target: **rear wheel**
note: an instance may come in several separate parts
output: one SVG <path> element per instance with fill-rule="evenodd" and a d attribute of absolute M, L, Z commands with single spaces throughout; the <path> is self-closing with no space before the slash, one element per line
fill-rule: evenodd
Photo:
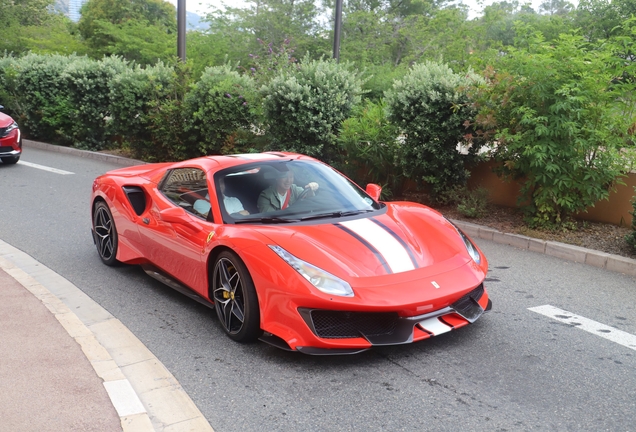
<path fill-rule="evenodd" d="M 2 157 L 0 158 L 4 164 L 15 164 L 19 161 L 20 157 L 19 155 L 17 156 L 10 156 Z"/>
<path fill-rule="evenodd" d="M 118 236 L 111 212 L 105 202 L 100 201 L 95 206 L 93 217 L 93 234 L 98 253 L 104 264 L 111 266 L 115 265 L 119 262 L 116 259 L 118 244 Z"/>
<path fill-rule="evenodd" d="M 213 298 L 216 311 L 223 328 L 230 338 L 239 342 L 246 342 L 255 340 L 261 335 L 259 306 L 253 282 L 247 268 L 237 255 L 228 251 L 222 251 L 215 261 L 212 279 Z"/>

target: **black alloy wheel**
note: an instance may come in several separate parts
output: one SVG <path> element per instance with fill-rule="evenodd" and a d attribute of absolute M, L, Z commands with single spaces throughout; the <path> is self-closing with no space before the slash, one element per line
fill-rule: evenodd
<path fill-rule="evenodd" d="M 238 256 L 228 251 L 222 251 L 215 261 L 212 279 L 213 298 L 217 314 L 223 328 L 230 338 L 239 342 L 248 342 L 257 339 L 262 333 L 260 326 L 260 314 L 257 296 L 252 279 L 247 269 Z"/>
<path fill-rule="evenodd" d="M 118 262 L 116 259 L 118 244 L 118 236 L 111 212 L 105 202 L 101 201 L 95 205 L 93 217 L 93 234 L 98 253 L 103 263 L 110 266 L 116 265 Z"/>

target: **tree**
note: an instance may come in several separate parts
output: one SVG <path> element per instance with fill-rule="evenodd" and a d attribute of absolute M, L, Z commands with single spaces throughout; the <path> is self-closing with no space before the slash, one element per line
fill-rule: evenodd
<path fill-rule="evenodd" d="M 465 164 L 474 159 L 480 147 L 478 137 L 472 134 L 470 123 L 473 117 L 472 107 L 469 103 L 467 90 L 469 86 L 479 81 L 479 77 L 471 72 L 460 74 L 454 73 L 447 65 L 428 61 L 421 64 L 416 64 L 403 79 L 395 81 L 393 88 L 386 93 L 386 101 L 390 120 L 399 127 L 404 137 L 404 142 L 401 148 L 398 163 L 407 177 L 429 187 L 434 199 L 439 198 L 441 194 L 456 185 L 465 185 L 468 177 Z M 465 155 L 458 151 L 458 144 L 463 144 L 467 151 Z"/>
<path fill-rule="evenodd" d="M 539 11 L 544 12 L 550 15 L 566 15 L 574 10 L 574 5 L 566 0 L 547 0 L 539 5 Z"/>
<path fill-rule="evenodd" d="M 86 42 L 92 49 L 92 55 L 97 58 L 107 55 L 122 55 L 128 60 L 135 60 L 143 62 L 153 62 L 159 59 L 169 60 L 170 55 L 165 52 L 170 43 L 173 47 L 172 56 L 176 55 L 176 13 L 175 6 L 165 0 L 90 0 L 82 6 L 80 21 L 78 23 L 79 31 Z M 143 53 L 137 54 L 138 46 L 142 48 Z"/>
<path fill-rule="evenodd" d="M 625 142 L 623 138 L 627 132 L 625 119 L 618 115 L 621 111 L 618 100 L 611 87 L 614 72 L 606 66 L 611 63 L 611 52 L 602 46 L 592 46 L 579 35 L 563 35 L 556 41 L 546 42 L 540 34 L 526 27 L 516 31 L 528 32 L 524 39 L 527 48 L 510 48 L 508 52 L 488 74 L 489 83 L 477 99 L 480 110 L 477 123 L 496 132 L 494 143 L 494 157 L 503 164 L 499 173 L 507 178 L 519 180 L 522 184 L 520 204 L 525 208 L 529 224 L 547 227 L 562 226 L 575 213 L 594 205 L 598 200 L 606 198 L 624 167 L 618 153 Z"/>
<path fill-rule="evenodd" d="M 214 10 L 207 15 L 206 19 L 210 24 L 210 34 L 223 45 L 229 48 L 227 55 L 230 62 L 244 60 L 260 51 L 260 41 L 270 46 L 279 46 L 286 40 L 291 42 L 291 48 L 295 51 L 297 56 L 303 57 L 309 51 L 315 59 L 323 54 L 330 54 L 331 43 L 323 37 L 323 30 L 319 23 L 318 17 L 321 12 L 316 6 L 314 0 L 248 0 L 243 8 L 227 7 L 225 11 Z"/>

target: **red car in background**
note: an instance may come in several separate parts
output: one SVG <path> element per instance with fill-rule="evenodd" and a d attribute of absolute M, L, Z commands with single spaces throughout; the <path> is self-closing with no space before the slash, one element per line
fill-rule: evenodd
<path fill-rule="evenodd" d="M 5 164 L 14 164 L 19 161 L 22 151 L 22 145 L 21 134 L 17 123 L 9 116 L 1 112 L 0 113 L 0 159 Z M 4 107 L 0 105 L 0 109 L 1 111 Z"/>
<path fill-rule="evenodd" d="M 123 263 L 140 265 L 151 276 L 215 310 L 227 336 L 240 342 L 258 339 L 280 348 L 314 355 L 358 353 L 375 346 L 404 344 L 430 338 L 471 324 L 492 307 L 484 282 L 489 267 L 485 256 L 464 233 L 435 210 L 412 202 L 379 202 L 381 187 L 369 183 L 365 191 L 329 166 L 308 156 L 274 151 L 270 153 L 204 157 L 175 163 L 160 163 L 124 168 L 106 173 L 94 180 L 91 203 L 93 238 L 102 262 L 107 265 Z"/>

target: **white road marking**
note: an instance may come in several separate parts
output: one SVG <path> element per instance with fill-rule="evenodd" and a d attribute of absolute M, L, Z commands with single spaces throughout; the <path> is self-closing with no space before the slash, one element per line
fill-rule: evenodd
<path fill-rule="evenodd" d="M 105 381 L 103 384 L 119 416 L 124 417 L 136 414 L 145 413 L 146 411 L 138 396 L 127 379 L 121 379 L 123 380 L 109 381 Z"/>
<path fill-rule="evenodd" d="M 71 175 L 75 173 L 67 171 L 41 165 L 24 161 L 19 161 L 18 164 L 19 164 L 46 171 L 47 171 L 58 174 L 65 175 Z"/>
<path fill-rule="evenodd" d="M 576 327 L 624 346 L 631 349 L 636 350 L 636 336 L 631 334 L 606 325 L 549 305 L 537 306 L 539 307 L 527 308 L 531 311 L 538 313 L 556 320 Z"/>

